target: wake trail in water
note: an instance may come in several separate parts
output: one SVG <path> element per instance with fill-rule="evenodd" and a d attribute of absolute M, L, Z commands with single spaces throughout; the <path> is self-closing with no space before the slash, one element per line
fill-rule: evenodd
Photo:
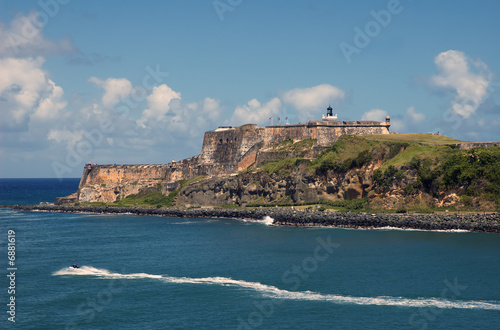
<path fill-rule="evenodd" d="M 224 277 L 210 277 L 200 278 L 176 277 L 165 275 L 158 275 L 143 273 L 122 274 L 87 266 L 76 269 L 70 267 L 61 269 L 52 274 L 55 276 L 89 276 L 100 277 L 108 279 L 152 279 L 161 281 L 167 283 L 215 285 L 237 287 L 252 290 L 262 294 L 265 297 L 274 299 L 295 300 L 324 301 L 339 304 L 371 305 L 386 306 L 415 307 L 429 307 L 451 309 L 467 309 L 500 310 L 500 301 L 468 301 L 450 300 L 439 298 L 411 298 L 383 296 L 375 297 L 358 297 L 319 293 L 308 291 L 291 291 L 280 289 L 274 286 L 264 284 L 257 282 L 251 282 Z"/>

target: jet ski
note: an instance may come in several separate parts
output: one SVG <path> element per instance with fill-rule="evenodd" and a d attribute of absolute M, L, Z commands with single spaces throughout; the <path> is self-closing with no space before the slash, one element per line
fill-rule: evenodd
<path fill-rule="evenodd" d="M 78 264 L 79 263 L 74 262 L 76 263 L 69 267 L 72 268 L 76 269 L 80 268 Z"/>

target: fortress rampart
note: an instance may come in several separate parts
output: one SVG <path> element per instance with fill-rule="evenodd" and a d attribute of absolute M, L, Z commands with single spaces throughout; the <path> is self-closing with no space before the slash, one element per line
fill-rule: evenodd
<path fill-rule="evenodd" d="M 460 142 L 462 143 L 458 143 L 454 144 L 457 145 L 461 150 L 465 150 L 478 147 L 486 147 L 484 148 L 495 146 L 500 146 L 500 142 Z"/>
<path fill-rule="evenodd" d="M 204 173 L 198 163 L 198 156 L 179 161 L 166 164 L 117 165 L 113 164 L 106 165 L 86 164 L 77 192 L 63 199 L 55 200 L 60 203 L 77 201 L 86 202 L 92 202 L 96 201 L 107 202 L 112 202 L 130 195 L 137 194 L 146 191 L 160 189 L 163 194 L 167 194 L 176 189 L 178 185 L 175 183 L 180 180 L 192 178 Z"/>
<path fill-rule="evenodd" d="M 198 165 L 198 156 L 179 161 L 167 164 L 150 164 L 128 165 L 120 165 L 112 164 L 108 165 L 86 164 L 79 186 L 81 188 L 89 184 L 98 184 L 103 185 L 121 183 L 127 183 L 144 180 L 157 180 L 176 181 L 202 174 Z"/>
<path fill-rule="evenodd" d="M 247 168 L 256 162 L 260 153 L 285 140 L 301 141 L 307 139 L 317 139 L 317 146 L 325 148 L 330 147 L 343 135 L 389 134 L 390 121 L 385 122 L 371 121 L 310 121 L 306 124 L 290 125 L 277 125 L 262 127 L 252 124 L 236 127 L 220 127 L 215 130 L 206 132 L 200 157 L 200 163 L 208 175 L 231 174 Z"/>

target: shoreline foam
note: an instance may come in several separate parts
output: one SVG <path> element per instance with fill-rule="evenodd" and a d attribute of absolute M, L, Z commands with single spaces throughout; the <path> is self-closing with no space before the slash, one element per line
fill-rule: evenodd
<path fill-rule="evenodd" d="M 273 219 L 272 223 L 265 224 L 274 225 L 297 227 L 330 227 L 345 228 L 386 230 L 390 228 L 406 230 L 416 230 L 458 232 L 468 231 L 479 232 L 500 233 L 500 213 L 424 214 L 385 214 L 342 212 L 301 211 L 287 208 L 255 209 L 192 209 L 125 207 L 90 206 L 54 205 L 18 205 L 9 207 L 14 210 L 25 211 L 42 211 L 80 213 L 115 214 L 124 214 L 158 216 L 185 218 L 228 218 L 244 220 L 256 220 L 264 223 L 264 219 Z"/>

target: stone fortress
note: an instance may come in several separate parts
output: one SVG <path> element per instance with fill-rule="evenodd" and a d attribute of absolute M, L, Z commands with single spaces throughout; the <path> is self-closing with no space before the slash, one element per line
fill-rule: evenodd
<path fill-rule="evenodd" d="M 337 121 L 337 115 L 333 115 L 332 108 L 328 107 L 326 116 L 322 115 L 322 120 L 312 120 L 304 124 L 283 124 L 260 127 L 254 124 L 249 124 L 237 127 L 224 126 L 205 133 L 201 154 L 181 161 L 166 164 L 136 165 L 100 165 L 88 163 L 85 167 L 77 192 L 69 196 L 56 199 L 55 204 L 75 202 L 112 202 L 130 195 L 154 189 L 160 184 L 162 193 L 166 195 L 177 188 L 179 180 L 189 180 L 200 175 L 219 176 L 236 174 L 253 166 L 258 166 L 266 162 L 279 160 L 273 150 L 273 146 L 283 141 L 290 140 L 296 142 L 308 139 L 314 139 L 315 143 L 311 157 L 330 147 L 343 135 L 389 134 L 390 119 L 387 115 L 385 122 L 373 121 Z"/>
<path fill-rule="evenodd" d="M 202 150 L 198 160 L 200 165 L 204 168 L 204 174 L 212 175 L 231 174 L 248 168 L 254 165 L 259 165 L 268 160 L 264 157 L 267 151 L 275 145 L 286 140 L 291 140 L 295 142 L 308 139 L 316 139 L 316 150 L 321 151 L 330 147 L 343 135 L 389 134 L 390 120 L 388 116 L 385 122 L 371 121 L 336 121 L 337 115 L 332 116 L 332 108 L 328 107 L 326 116 L 321 120 L 312 120 L 305 124 L 288 124 L 259 127 L 254 124 L 249 124 L 238 127 L 220 127 L 215 130 L 206 132 L 204 138 Z"/>

